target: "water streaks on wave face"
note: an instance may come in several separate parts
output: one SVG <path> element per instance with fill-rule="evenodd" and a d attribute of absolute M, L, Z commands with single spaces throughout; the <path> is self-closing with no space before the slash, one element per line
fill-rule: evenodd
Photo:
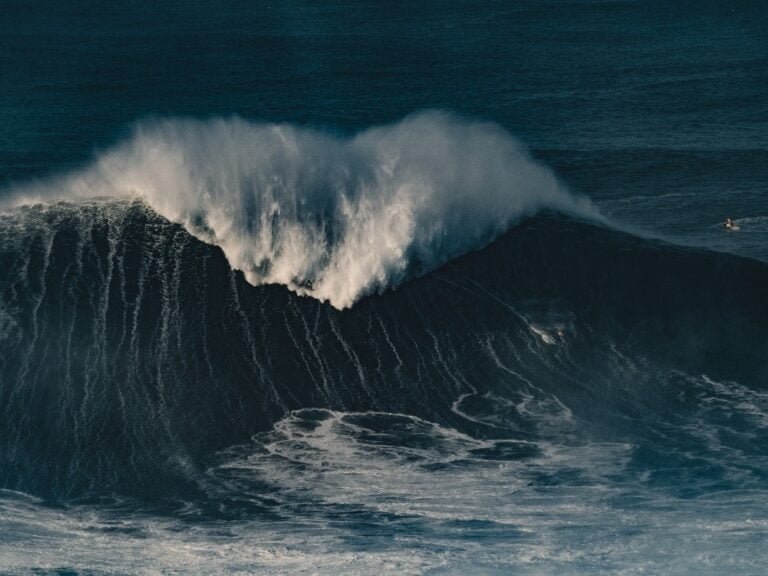
<path fill-rule="evenodd" d="M 534 161 L 513 137 L 497 125 L 466 120 L 443 113 L 425 111 L 390 126 L 373 128 L 348 138 L 283 124 L 258 124 L 235 118 L 226 120 L 166 120 L 140 124 L 131 139 L 100 156 L 94 164 L 71 176 L 13 190 L 5 205 L 47 200 L 116 196 L 141 197 L 160 215 L 179 223 L 198 238 L 221 247 L 233 267 L 243 271 L 251 284 L 277 283 L 345 309 L 362 296 L 397 284 L 409 275 L 429 271 L 459 255 L 483 246 L 521 219 L 545 208 L 598 218 L 587 200 L 567 193 L 547 168 Z"/>
<path fill-rule="evenodd" d="M 703 254 L 653 244 L 587 224 L 552 217 L 533 219 L 507 233 L 500 241 L 379 297 L 368 298 L 343 311 L 273 286 L 253 288 L 228 266 L 220 251 L 198 241 L 136 200 L 26 207 L 2 217 L 0 263 L 5 272 L 0 294 L 4 332 L 0 362 L 2 464 L 0 470 L 3 486 L 58 498 L 103 491 L 168 494 L 197 489 L 197 475 L 211 454 L 267 429 L 291 410 L 316 407 L 347 411 L 372 410 L 410 414 L 481 437 L 512 437 L 523 440 L 597 430 L 614 437 L 638 426 L 637 413 L 666 414 L 668 405 L 688 409 L 666 390 L 668 368 L 758 386 L 765 374 L 765 292 L 768 276 L 764 265 L 723 255 Z"/>

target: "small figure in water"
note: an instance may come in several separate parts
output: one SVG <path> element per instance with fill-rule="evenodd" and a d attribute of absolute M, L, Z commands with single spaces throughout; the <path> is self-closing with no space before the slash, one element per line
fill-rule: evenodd
<path fill-rule="evenodd" d="M 738 226 L 735 225 L 732 219 L 733 218 L 727 217 L 724 223 L 724 227 L 729 230 L 738 229 Z"/>

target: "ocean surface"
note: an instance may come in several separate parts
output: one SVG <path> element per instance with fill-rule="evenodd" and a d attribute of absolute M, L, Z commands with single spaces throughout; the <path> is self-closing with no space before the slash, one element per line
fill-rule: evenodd
<path fill-rule="evenodd" d="M 764 2 L 518 1 L 508 2 L 126 2 L 5 0 L 0 21 L 0 575 L 245 574 L 764 574 L 768 558 L 768 8 Z"/>

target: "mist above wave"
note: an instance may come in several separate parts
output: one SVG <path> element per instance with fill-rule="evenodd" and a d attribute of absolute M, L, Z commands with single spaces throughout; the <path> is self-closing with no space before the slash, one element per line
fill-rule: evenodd
<path fill-rule="evenodd" d="M 343 309 L 363 296 L 396 285 L 410 275 L 426 272 L 466 252 L 482 247 L 522 218 L 547 208 L 587 217 L 598 215 L 590 203 L 567 192 L 549 169 L 536 162 L 508 132 L 493 123 L 472 121 L 441 112 L 422 112 L 391 125 L 371 128 L 348 138 L 285 124 L 256 123 L 237 118 L 206 120 L 173 119 L 140 123 L 129 139 L 98 157 L 92 165 L 72 175 L 17 189 L 6 199 L 5 205 L 106 196 L 139 196 L 160 215 L 183 225 L 192 235 L 220 247 L 233 267 L 243 271 L 250 284 L 278 283 Z"/>

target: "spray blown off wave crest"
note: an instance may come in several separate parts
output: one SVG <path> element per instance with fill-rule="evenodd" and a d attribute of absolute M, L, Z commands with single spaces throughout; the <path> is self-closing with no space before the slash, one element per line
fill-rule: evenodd
<path fill-rule="evenodd" d="M 506 131 L 496 125 L 465 120 L 444 113 L 424 112 L 389 126 L 372 128 L 347 139 L 283 124 L 258 124 L 235 118 L 203 121 L 173 119 L 139 125 L 131 139 L 101 156 L 94 165 L 61 181 L 17 191 L 14 202 L 101 196 L 140 196 L 160 215 L 179 223 L 198 238 L 221 247 L 232 266 L 243 271 L 251 284 L 277 283 L 345 309 L 363 295 L 392 286 L 411 275 L 426 272 L 463 253 L 482 247 L 523 217 L 547 208 L 583 216 L 597 215 L 587 200 L 569 195 L 548 169 L 536 163 Z"/>

